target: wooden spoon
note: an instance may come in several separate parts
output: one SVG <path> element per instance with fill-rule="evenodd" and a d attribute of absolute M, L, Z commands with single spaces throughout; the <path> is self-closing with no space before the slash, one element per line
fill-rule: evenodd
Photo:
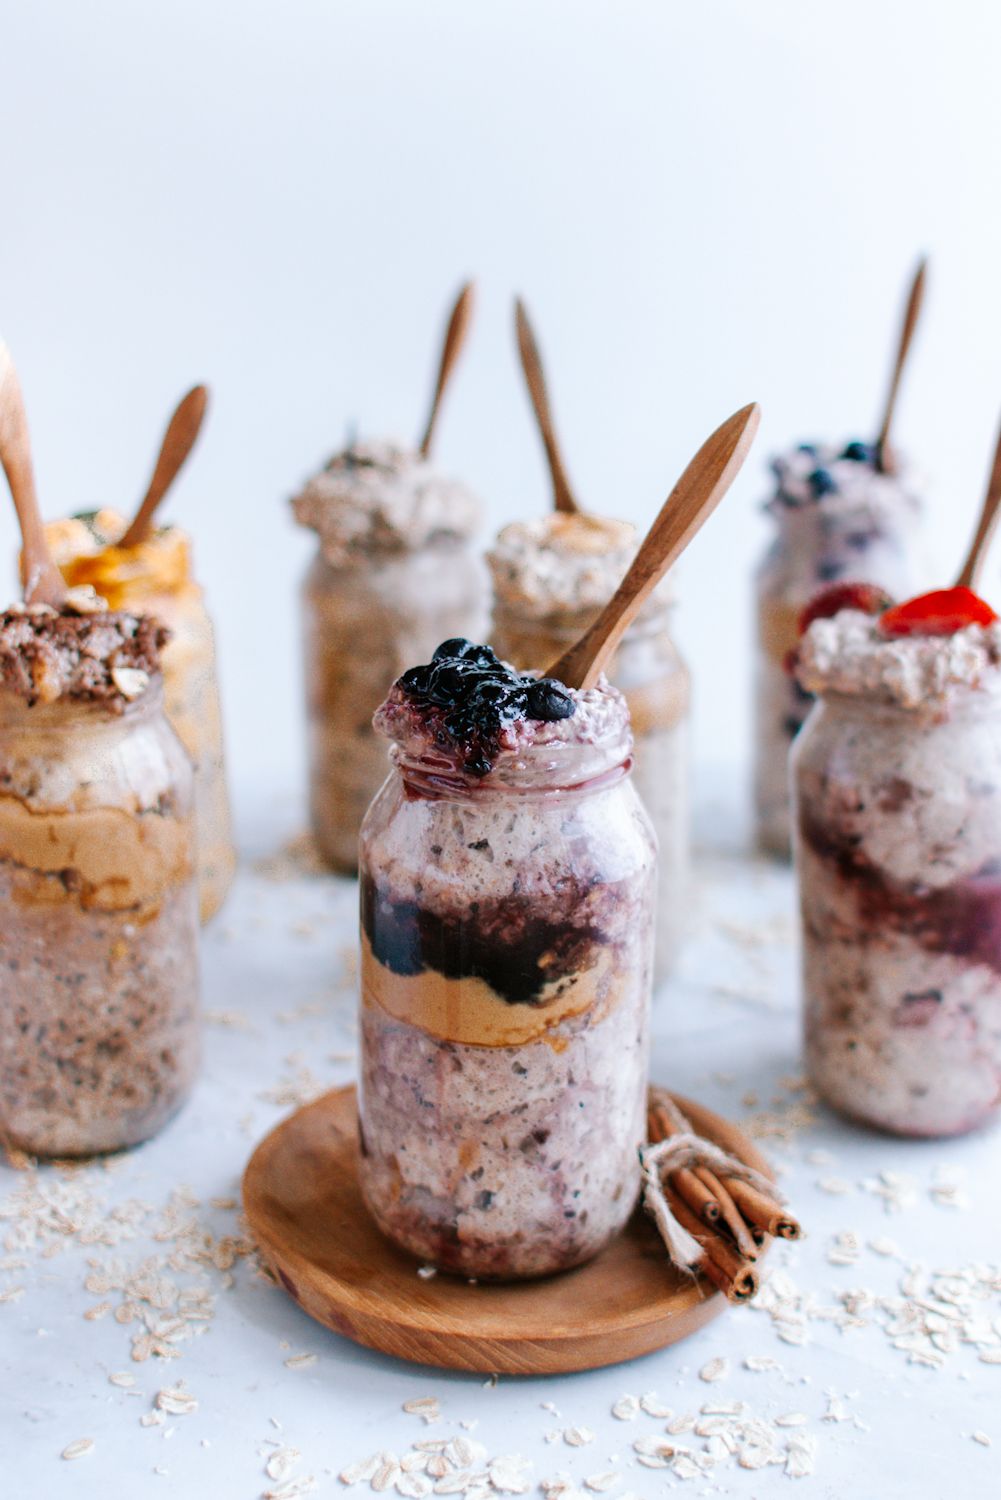
<path fill-rule="evenodd" d="M 539 348 L 524 304 L 520 298 L 515 303 L 517 338 L 521 362 L 535 415 L 545 449 L 552 482 L 554 509 L 566 513 L 579 513 L 580 508 L 575 499 L 566 472 L 555 431 Z"/>
<path fill-rule="evenodd" d="M 427 459 L 430 453 L 440 405 L 447 384 L 465 342 L 472 314 L 474 301 L 474 282 L 468 282 L 462 288 L 454 305 L 445 335 L 436 386 L 424 435 L 419 446 L 420 454 Z"/>
<path fill-rule="evenodd" d="M 21 575 L 25 602 L 47 604 L 57 609 L 62 606 L 67 592 L 66 585 L 49 551 L 39 510 L 32 463 L 28 425 L 20 384 L 9 352 L 5 344 L 0 341 L 0 462 L 6 475 L 15 506 L 22 538 Z"/>
<path fill-rule="evenodd" d="M 198 385 L 188 392 L 177 406 L 169 421 L 147 491 L 132 522 L 117 544 L 124 548 L 135 546 L 145 540 L 151 530 L 155 512 L 188 457 L 201 429 L 207 408 L 208 390 L 204 385 Z"/>
<path fill-rule="evenodd" d="M 896 465 L 889 437 L 902 375 L 907 358 L 923 300 L 927 268 L 927 257 L 922 257 L 918 264 L 912 281 L 898 344 L 897 352 L 876 445 L 876 460 L 878 469 L 883 472 L 894 472 Z"/>
<path fill-rule="evenodd" d="M 718 428 L 701 447 L 676 484 L 649 531 L 619 588 L 586 633 L 546 671 L 545 675 L 575 689 L 592 688 L 646 599 L 714 510 L 740 470 L 760 422 L 760 407 L 754 402 L 739 410 Z"/>
<path fill-rule="evenodd" d="M 976 589 L 981 570 L 1001 512 L 1001 433 L 999 433 L 991 471 L 976 531 L 963 566 L 956 580 L 956 585 Z"/>

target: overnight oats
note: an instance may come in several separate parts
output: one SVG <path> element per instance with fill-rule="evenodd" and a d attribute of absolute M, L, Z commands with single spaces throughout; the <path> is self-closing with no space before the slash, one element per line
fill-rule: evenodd
<path fill-rule="evenodd" d="M 332 867 L 348 874 L 357 868 L 359 831 L 364 813 L 387 773 L 386 743 L 373 730 L 372 718 L 389 687 L 411 661 L 429 656 L 440 639 L 479 633 L 484 620 L 485 575 L 470 543 L 480 519 L 479 504 L 464 485 L 443 475 L 420 451 L 387 441 L 356 442 L 332 458 L 292 501 L 296 521 L 316 532 L 320 546 L 303 584 L 311 823 L 321 854 Z"/>
<path fill-rule="evenodd" d="M 487 558 L 493 576 L 494 606 L 491 641 L 498 654 L 521 670 L 544 668 L 585 632 L 617 588 L 636 554 L 639 541 L 631 524 L 580 513 L 555 512 L 533 521 L 512 523 L 502 530 Z M 607 674 L 627 700 L 634 743 L 634 784 L 654 826 L 659 848 L 654 978 L 657 982 L 669 972 L 686 931 L 691 884 L 688 791 L 688 714 L 691 680 L 670 635 L 671 596 L 662 585 L 625 635 Z"/>
<path fill-rule="evenodd" d="M 874 445 L 854 440 L 840 449 L 822 444 L 802 444 L 772 460 L 777 487 L 765 506 L 778 530 L 757 572 L 757 653 L 755 674 L 754 787 L 756 843 L 763 851 L 787 858 L 791 849 L 787 753 L 811 706 L 811 696 L 786 668 L 789 653 L 797 647 L 799 614 L 818 589 L 841 580 L 874 583 L 898 598 L 913 590 L 912 545 L 920 508 L 915 487 L 905 467 L 888 474 L 878 470 Z"/>
<path fill-rule="evenodd" d="M 35 605 L 12 607 L 0 620 L 0 1139 L 37 1155 L 76 1156 L 128 1147 L 151 1136 L 177 1111 L 192 1087 L 199 1060 L 198 916 L 191 764 L 164 713 L 159 657 L 165 634 L 156 622 L 124 612 L 78 613 Z"/>
<path fill-rule="evenodd" d="M 70 587 L 91 585 L 112 610 L 149 613 L 166 625 L 170 635 L 161 657 L 166 714 L 194 764 L 201 918 L 205 922 L 220 908 L 234 876 L 236 865 L 226 778 L 214 635 L 201 588 L 193 576 L 190 537 L 177 526 L 160 526 L 136 545 L 118 546 L 127 526 L 126 519 L 111 508 L 49 524 L 45 533 L 54 559 Z"/>
<path fill-rule="evenodd" d="M 804 689 L 821 696 L 793 750 L 796 860 L 802 915 L 806 1055 L 812 1080 L 829 1103 L 857 1119 L 900 1134 L 923 1136 L 963 1132 L 986 1120 L 1001 1103 L 1001 623 L 975 595 L 959 589 L 928 595 L 875 616 L 850 608 L 810 623 L 799 649 L 798 670 Z"/>
<path fill-rule="evenodd" d="M 430 664 L 405 672 L 377 714 L 378 729 L 392 742 L 392 771 L 365 820 L 361 838 L 362 990 L 361 1185 L 367 1204 L 383 1231 L 403 1248 L 443 1269 L 478 1278 L 511 1279 L 550 1274 L 590 1259 L 623 1227 L 636 1202 L 645 1120 L 656 847 L 648 819 L 628 777 L 631 747 L 626 701 L 606 681 L 581 693 L 504 667 L 489 648 L 449 640 Z"/>

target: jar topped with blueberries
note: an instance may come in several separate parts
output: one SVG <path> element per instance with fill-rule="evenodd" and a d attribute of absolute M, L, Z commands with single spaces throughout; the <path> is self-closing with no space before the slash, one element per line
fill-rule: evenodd
<path fill-rule="evenodd" d="M 763 851 L 789 857 L 788 751 L 813 701 L 788 670 L 788 658 L 797 643 L 799 616 L 817 590 L 837 582 L 873 583 L 894 597 L 905 597 L 916 588 L 915 538 L 921 507 L 918 487 L 909 466 L 895 453 L 892 471 L 881 467 L 879 446 L 856 439 L 839 446 L 819 442 L 801 443 L 771 460 L 776 486 L 763 507 L 777 527 L 756 573 L 757 639 L 755 710 L 755 801 L 756 841 Z"/>

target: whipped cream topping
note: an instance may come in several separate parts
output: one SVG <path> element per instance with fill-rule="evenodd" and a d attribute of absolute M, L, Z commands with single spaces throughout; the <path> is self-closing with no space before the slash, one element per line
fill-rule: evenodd
<path fill-rule="evenodd" d="M 290 503 L 297 522 L 317 532 L 323 554 L 330 564 L 338 567 L 372 554 L 414 550 L 440 539 L 466 539 L 479 527 L 481 505 L 465 485 L 444 475 L 416 450 L 389 439 L 355 442 L 332 457 L 322 471 L 310 479 Z"/>
<path fill-rule="evenodd" d="M 876 468 L 874 446 L 856 441 L 839 447 L 823 443 L 804 443 L 774 457 L 771 466 L 777 481 L 776 491 L 765 507 L 774 514 L 821 507 L 825 513 L 856 517 L 871 523 L 895 525 L 914 516 L 920 507 L 914 476 L 908 466 L 899 461 L 894 473 L 885 473 Z"/>
<path fill-rule="evenodd" d="M 608 602 L 636 555 L 640 541 L 635 527 L 627 521 L 585 514 L 554 512 L 535 519 L 509 523 L 499 533 L 492 549 L 486 554 L 499 604 L 543 618 L 596 612 Z M 666 585 L 661 585 L 647 609 L 664 605 Z"/>
<path fill-rule="evenodd" d="M 632 742 L 628 709 L 624 695 L 602 676 L 595 687 L 581 691 L 565 688 L 575 703 L 572 716 L 553 721 L 519 718 L 498 728 L 494 740 L 496 747 L 488 774 L 479 779 L 464 773 L 460 748 L 442 744 L 434 734 L 427 713 L 395 685 L 374 717 L 375 728 L 393 742 L 397 760 L 434 766 L 446 775 L 463 779 L 472 787 L 535 786 L 544 791 L 547 782 L 577 785 L 627 761 L 631 754 Z"/>
<path fill-rule="evenodd" d="M 834 693 L 870 698 L 912 709 L 947 697 L 953 688 L 1001 688 L 1001 621 L 987 626 L 971 625 L 951 635 L 886 637 L 879 632 L 877 617 L 848 609 L 831 618 L 814 620 L 799 645 L 796 673 L 801 686 L 813 694 Z"/>

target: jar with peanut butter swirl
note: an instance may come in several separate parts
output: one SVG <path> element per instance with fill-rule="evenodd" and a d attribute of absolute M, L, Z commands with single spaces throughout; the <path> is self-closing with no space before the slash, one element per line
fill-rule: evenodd
<path fill-rule="evenodd" d="M 754 806 L 756 846 L 764 853 L 790 858 L 790 748 L 814 701 L 789 669 L 789 655 L 797 646 L 802 609 L 821 588 L 838 581 L 874 584 L 898 599 L 909 596 L 915 586 L 915 532 L 921 511 L 913 477 L 905 466 L 887 474 L 877 467 L 875 446 L 856 440 L 842 446 L 804 442 L 772 460 L 776 486 L 765 507 L 778 529 L 756 573 L 757 642 L 754 707 Z"/>
<path fill-rule="evenodd" d="M 91 585 L 111 610 L 151 613 L 169 629 L 170 638 L 161 654 L 165 712 L 194 764 L 200 910 L 203 923 L 221 907 L 235 874 L 236 860 L 227 787 L 214 632 L 201 587 L 193 576 L 190 537 L 177 526 L 162 526 L 136 545 L 123 548 L 116 544 L 127 528 L 126 519 L 111 509 L 52 523 L 45 528 L 53 557 L 70 587 Z"/>
<path fill-rule="evenodd" d="M 303 582 L 304 669 L 308 735 L 310 821 L 321 856 L 334 870 L 351 875 L 358 869 L 358 832 L 366 811 L 387 773 L 386 747 L 372 728 L 372 717 L 391 685 L 410 662 L 430 653 L 444 637 L 479 633 L 484 621 L 485 583 L 482 566 L 470 543 L 479 521 L 479 504 L 463 484 L 447 476 L 417 450 L 393 441 L 357 441 L 333 457 L 291 502 L 296 521 L 316 532 L 319 547 Z"/>
<path fill-rule="evenodd" d="M 662 586 L 627 633 L 610 666 L 609 679 L 623 692 L 629 709 L 634 747 L 633 781 L 651 819 L 659 843 L 654 981 L 660 983 L 672 969 L 688 926 L 691 873 L 688 766 L 688 722 L 691 678 L 670 634 L 672 599 Z M 584 633 L 619 584 L 636 552 L 638 541 L 634 527 L 626 522 L 577 513 L 556 512 L 531 521 L 510 523 L 500 533 L 487 558 L 493 577 L 494 595 L 491 641 L 499 656 L 522 670 L 543 669 Z"/>
<path fill-rule="evenodd" d="M 623 1227 L 639 1189 L 638 1148 L 644 1137 L 656 869 L 654 836 L 629 774 L 631 747 L 626 700 L 606 682 L 581 693 L 515 673 L 485 648 L 450 640 L 429 665 L 404 674 L 377 715 L 377 728 L 392 740 L 391 773 L 365 819 L 361 837 L 362 994 L 361 1183 L 365 1200 L 384 1233 L 409 1251 L 444 1270 L 478 1278 L 511 1279 L 546 1275 L 589 1260 Z"/>
<path fill-rule="evenodd" d="M 76 615 L 23 606 L 0 616 L 0 1139 L 41 1156 L 78 1156 L 130 1147 L 154 1134 L 181 1106 L 194 1083 L 200 1052 L 197 883 L 192 772 L 188 757 L 165 716 L 158 658 L 163 632 L 151 620 L 117 612 Z"/>

